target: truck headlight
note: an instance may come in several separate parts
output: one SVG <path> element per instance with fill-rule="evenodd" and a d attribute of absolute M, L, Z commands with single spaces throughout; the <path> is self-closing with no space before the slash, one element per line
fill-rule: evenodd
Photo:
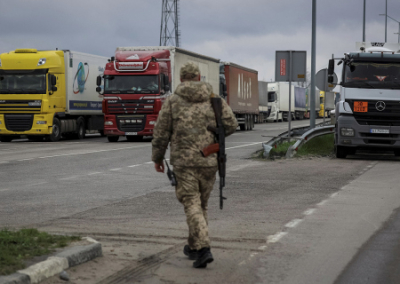
<path fill-rule="evenodd" d="M 345 127 L 341 128 L 341 135 L 344 136 L 354 136 L 354 129 L 350 128 L 346 128 Z"/>
<path fill-rule="evenodd" d="M 111 121 L 106 121 L 105 120 L 104 125 L 109 125 L 107 126 L 113 125 L 113 122 Z"/>
<path fill-rule="evenodd" d="M 37 121 L 36 124 L 47 124 L 47 121 Z"/>
<path fill-rule="evenodd" d="M 149 125 L 155 125 L 156 123 L 156 121 L 149 121 Z"/>

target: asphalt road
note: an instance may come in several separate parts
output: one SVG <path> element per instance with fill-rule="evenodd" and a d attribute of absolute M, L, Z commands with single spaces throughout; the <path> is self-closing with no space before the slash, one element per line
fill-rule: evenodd
<path fill-rule="evenodd" d="M 261 149 L 261 143 L 287 130 L 286 123 L 260 124 L 251 132 L 237 132 L 228 138 L 226 143 L 228 158 L 225 208 L 219 211 L 217 191 L 213 192 L 209 202 L 210 232 L 215 260 L 206 270 L 195 270 L 181 252 L 186 238 L 187 230 L 182 207 L 176 200 L 174 192 L 165 175 L 156 173 L 150 160 L 151 142 L 130 143 L 124 140 L 111 144 L 103 137 L 92 135 L 84 140 L 64 140 L 57 143 L 33 142 L 23 139 L 0 145 L 0 227 L 34 227 L 54 233 L 89 235 L 102 242 L 104 257 L 70 271 L 71 283 L 323 283 L 400 283 L 396 268 L 399 263 L 400 216 L 397 210 L 400 206 L 400 182 L 398 158 L 386 153 L 356 155 L 344 160 L 328 157 L 270 161 L 250 159 L 251 154 Z M 293 126 L 307 125 L 310 121 L 294 121 Z M 53 277 L 46 283 L 63 283 Z M 369 281 L 353 282 L 362 279 Z"/>

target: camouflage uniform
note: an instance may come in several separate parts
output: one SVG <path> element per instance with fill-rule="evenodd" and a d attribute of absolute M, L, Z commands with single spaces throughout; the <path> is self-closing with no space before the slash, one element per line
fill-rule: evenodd
<path fill-rule="evenodd" d="M 204 157 L 202 156 L 200 150 L 215 142 L 213 133 L 207 130 L 208 125 L 216 127 L 215 114 L 211 105 L 212 88 L 210 84 L 198 81 L 185 81 L 195 78 L 199 75 L 199 68 L 194 63 L 187 63 L 181 70 L 181 78 L 185 80 L 176 88 L 175 93 L 164 102 L 154 129 L 152 144 L 152 161 L 158 164 L 162 163 L 168 144 L 171 143 L 170 161 L 174 168 L 177 180 L 176 195 L 178 199 L 184 206 L 189 228 L 189 245 L 191 249 L 199 250 L 204 247 L 210 247 L 207 222 L 207 203 L 216 178 L 217 166 L 217 153 Z M 236 119 L 231 109 L 222 98 L 222 119 L 226 135 L 232 134 L 238 126 Z"/>

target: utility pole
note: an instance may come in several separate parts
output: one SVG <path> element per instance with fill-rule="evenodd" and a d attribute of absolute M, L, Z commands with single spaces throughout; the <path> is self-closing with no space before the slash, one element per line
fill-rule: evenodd
<path fill-rule="evenodd" d="M 366 40 L 365 34 L 366 18 L 366 0 L 364 0 L 363 11 L 363 37 L 362 41 L 365 42 Z"/>
<path fill-rule="evenodd" d="M 160 46 L 174 46 L 179 47 L 180 45 L 179 16 L 179 8 L 178 6 L 179 0 L 162 0 L 162 14 L 161 18 L 160 41 Z"/>

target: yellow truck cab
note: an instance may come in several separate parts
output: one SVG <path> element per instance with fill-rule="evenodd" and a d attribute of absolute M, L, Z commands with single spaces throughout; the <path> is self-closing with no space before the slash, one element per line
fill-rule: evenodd
<path fill-rule="evenodd" d="M 63 136 L 71 134 L 83 139 L 87 131 L 102 131 L 104 122 L 101 106 L 102 99 L 96 92 L 96 77 L 104 71 L 103 67 L 107 61 L 107 57 L 103 57 L 64 50 L 57 50 L 39 51 L 35 49 L 17 49 L 8 53 L 0 54 L 0 142 L 9 142 L 24 135 L 33 140 L 42 140 L 46 138 L 51 141 L 57 141 Z"/>

